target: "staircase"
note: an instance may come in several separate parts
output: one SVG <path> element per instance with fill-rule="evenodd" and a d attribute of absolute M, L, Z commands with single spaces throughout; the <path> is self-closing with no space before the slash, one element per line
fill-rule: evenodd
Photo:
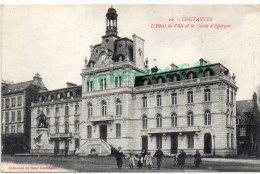
<path fill-rule="evenodd" d="M 111 148 L 109 144 L 103 140 L 101 139 L 90 139 L 83 143 L 83 144 L 75 153 L 75 155 L 82 156 L 106 156 L 111 155 Z"/>

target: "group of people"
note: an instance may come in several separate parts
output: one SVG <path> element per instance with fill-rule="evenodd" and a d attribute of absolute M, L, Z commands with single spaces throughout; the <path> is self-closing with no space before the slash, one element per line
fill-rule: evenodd
<path fill-rule="evenodd" d="M 146 152 L 147 151 L 143 150 L 140 155 L 135 155 L 132 153 L 130 153 L 127 155 L 124 154 L 121 147 L 118 147 L 118 150 L 116 154 L 115 155 L 118 168 L 121 169 L 123 165 L 123 159 L 128 159 L 128 164 L 131 170 L 136 166 L 140 169 L 147 166 L 149 168 L 147 169 L 152 169 L 153 163 L 153 158 L 156 158 L 157 160 L 157 169 L 160 170 L 162 165 L 162 160 L 164 156 L 164 154 L 159 146 L 156 151 L 153 156 L 152 156 L 150 152 L 146 153 Z M 181 168 L 181 169 L 185 167 L 185 161 L 187 156 L 183 149 L 179 151 L 181 152 L 177 155 L 179 156 L 174 156 L 174 161 L 177 166 Z M 202 161 L 200 153 L 199 154 L 199 150 L 196 150 L 196 152 L 194 156 L 194 164 L 197 169 Z"/>

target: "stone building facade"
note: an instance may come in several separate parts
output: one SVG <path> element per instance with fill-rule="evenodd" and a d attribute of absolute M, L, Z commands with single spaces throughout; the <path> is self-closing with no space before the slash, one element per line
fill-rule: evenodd
<path fill-rule="evenodd" d="M 2 152 L 8 154 L 20 153 L 25 152 L 30 152 L 30 140 L 31 142 L 30 133 L 31 129 L 30 128 L 31 115 L 30 106 L 32 101 L 37 94 L 42 91 L 47 91 L 47 89 L 43 83 L 40 75 L 36 73 L 33 80 L 19 83 L 11 84 L 6 83 L 2 81 L 2 91 L 1 112 L 2 118 L 1 117 L 2 137 Z"/>
<path fill-rule="evenodd" d="M 236 96 L 237 88 L 234 75 L 231 77 L 229 70 L 220 63 L 212 64 L 200 58 L 196 67 L 181 69 L 173 64 L 165 73 L 156 68 L 148 69 L 148 59 L 144 60 L 144 39 L 134 34 L 132 39 L 119 37 L 117 30 L 117 14 L 115 9 L 110 7 L 106 15 L 106 33 L 102 38 L 101 43 L 91 47 L 90 59 L 85 61 L 85 65 L 82 71 L 82 87 L 74 87 L 82 92 L 81 96 L 72 99 L 64 97 L 62 100 L 46 102 L 46 97 L 52 92 L 56 98 L 60 90 L 39 94 L 37 101 L 32 104 L 32 152 L 51 152 L 55 145 L 52 140 L 56 137 L 57 143 L 62 144 L 62 139 L 70 145 L 69 151 L 79 155 L 109 155 L 111 148 L 121 146 L 125 152 L 133 152 L 138 153 L 143 149 L 154 152 L 159 145 L 167 155 L 178 153 L 180 149 L 184 149 L 188 154 L 193 154 L 197 148 L 205 155 L 218 155 L 223 156 L 236 155 Z M 79 133 L 69 128 L 69 135 L 65 135 L 66 131 L 63 124 L 66 116 L 64 107 L 68 105 L 74 107 L 78 102 L 80 112 L 79 116 L 74 114 L 70 115 L 68 121 L 71 126 L 75 127 L 75 121 L 79 121 Z M 40 111 L 52 106 L 49 122 L 50 126 L 49 131 L 38 129 L 36 119 Z M 63 108 L 59 118 L 59 131 L 64 134 L 55 134 L 55 126 L 57 121 L 55 117 L 55 107 Z M 36 141 L 41 141 L 40 134 L 45 136 L 46 145 L 36 146 Z M 65 97 L 69 89 L 60 89 Z M 75 146 L 77 138 L 80 144 Z M 40 101 L 42 94 L 45 99 Z"/>

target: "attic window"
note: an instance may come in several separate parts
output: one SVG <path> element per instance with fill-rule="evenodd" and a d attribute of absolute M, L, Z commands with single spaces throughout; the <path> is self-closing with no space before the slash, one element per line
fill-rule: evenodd
<path fill-rule="evenodd" d="M 106 42 L 109 42 L 109 39 L 106 39 Z"/>
<path fill-rule="evenodd" d="M 119 47 L 122 47 L 122 44 L 119 44 Z"/>

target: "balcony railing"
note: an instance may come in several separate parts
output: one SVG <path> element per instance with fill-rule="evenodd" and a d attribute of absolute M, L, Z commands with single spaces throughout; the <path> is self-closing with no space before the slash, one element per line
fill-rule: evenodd
<path fill-rule="evenodd" d="M 112 115 L 106 115 L 108 116 L 104 116 L 94 117 L 88 118 L 88 120 L 94 123 L 97 122 L 112 121 L 114 120 L 114 116 Z"/>
<path fill-rule="evenodd" d="M 174 127 L 158 128 L 150 128 L 148 131 L 149 134 L 167 133 L 175 133 L 190 132 L 200 132 L 201 130 L 199 126 L 194 126 L 190 127 L 187 126 L 183 127 Z"/>

